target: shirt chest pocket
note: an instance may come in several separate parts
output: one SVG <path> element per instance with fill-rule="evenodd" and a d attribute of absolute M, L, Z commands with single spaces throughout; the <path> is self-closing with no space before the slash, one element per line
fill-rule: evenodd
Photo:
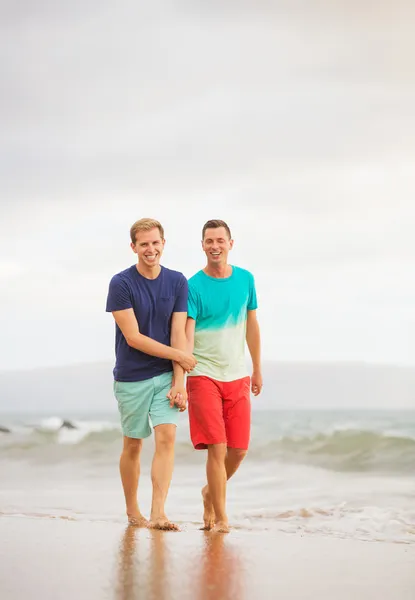
<path fill-rule="evenodd" d="M 161 297 L 157 298 L 156 303 L 156 317 L 165 329 L 169 329 L 170 322 L 175 302 L 175 296 L 170 296 L 166 297 Z"/>

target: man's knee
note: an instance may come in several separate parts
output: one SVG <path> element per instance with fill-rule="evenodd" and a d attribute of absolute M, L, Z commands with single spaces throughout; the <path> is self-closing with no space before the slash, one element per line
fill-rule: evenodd
<path fill-rule="evenodd" d="M 160 425 L 155 428 L 155 434 L 156 452 L 171 452 L 174 448 L 176 433 L 176 425 Z"/>
<path fill-rule="evenodd" d="M 238 464 L 242 462 L 246 456 L 248 451 L 243 449 L 232 448 L 228 448 L 227 453 L 228 453 L 228 457 L 234 462 Z"/>
<path fill-rule="evenodd" d="M 127 454 L 131 458 L 137 458 L 140 454 L 142 447 L 142 439 L 139 439 L 124 437 L 123 453 Z"/>
<path fill-rule="evenodd" d="M 227 451 L 226 444 L 222 443 L 224 444 L 213 444 L 208 446 L 208 459 L 211 460 L 215 461 L 219 461 L 221 462 L 225 460 Z"/>

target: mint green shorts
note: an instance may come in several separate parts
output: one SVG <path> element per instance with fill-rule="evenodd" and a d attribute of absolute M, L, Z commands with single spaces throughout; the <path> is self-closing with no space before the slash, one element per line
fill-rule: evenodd
<path fill-rule="evenodd" d="M 142 439 L 151 435 L 150 419 L 153 427 L 163 424 L 173 424 L 177 426 L 179 410 L 176 406 L 170 408 L 170 401 L 166 396 L 172 385 L 172 371 L 143 381 L 133 382 L 124 382 L 114 381 L 114 393 L 117 400 L 120 414 L 123 435 L 131 438 Z"/>

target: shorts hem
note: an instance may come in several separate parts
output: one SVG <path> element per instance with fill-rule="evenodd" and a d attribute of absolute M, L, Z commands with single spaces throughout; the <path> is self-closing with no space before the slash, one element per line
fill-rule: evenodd
<path fill-rule="evenodd" d="M 209 445 L 227 444 L 226 440 L 219 441 L 215 440 L 216 441 L 202 442 L 192 442 L 195 450 L 205 450 L 207 449 Z"/>
<path fill-rule="evenodd" d="M 150 437 L 152 432 L 151 431 L 144 433 L 146 434 L 142 434 L 135 432 L 128 432 L 124 430 L 122 430 L 123 437 L 124 436 L 133 439 L 144 439 Z"/>
<path fill-rule="evenodd" d="M 229 441 L 223 440 L 225 441 L 218 441 L 214 441 L 204 442 L 192 442 L 193 446 L 195 450 L 206 450 L 208 447 L 208 445 L 226 444 L 227 448 L 236 449 L 241 450 L 248 451 L 250 442 L 246 443 L 233 443 Z"/>
<path fill-rule="evenodd" d="M 242 444 L 227 442 L 227 447 L 233 449 L 238 450 L 242 450 L 247 451 L 249 448 L 249 441 L 247 445 L 247 443 Z"/>
<path fill-rule="evenodd" d="M 165 420 L 157 423 L 152 423 L 153 428 L 154 428 L 160 425 L 175 425 L 177 428 L 178 424 L 176 421 L 171 421 Z"/>

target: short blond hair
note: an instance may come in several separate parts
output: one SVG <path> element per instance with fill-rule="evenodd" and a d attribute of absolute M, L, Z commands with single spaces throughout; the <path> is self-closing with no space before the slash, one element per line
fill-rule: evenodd
<path fill-rule="evenodd" d="M 161 238 L 164 240 L 164 230 L 160 222 L 156 220 L 147 218 L 144 218 L 137 221 L 131 226 L 130 233 L 131 240 L 134 245 L 136 242 L 136 234 L 141 231 L 150 231 L 153 229 L 158 228 L 160 233 Z"/>

